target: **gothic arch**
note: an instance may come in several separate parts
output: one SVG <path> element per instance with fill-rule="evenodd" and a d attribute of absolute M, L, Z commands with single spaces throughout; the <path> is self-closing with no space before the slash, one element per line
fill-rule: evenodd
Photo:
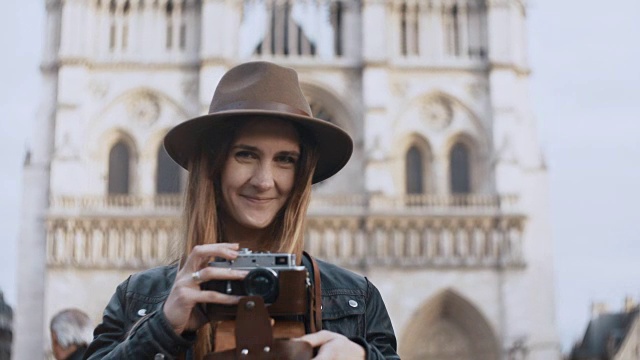
<path fill-rule="evenodd" d="M 355 126 L 354 115 L 340 99 L 340 97 L 330 90 L 320 86 L 306 82 L 301 82 L 300 86 L 304 94 L 312 107 L 312 111 L 318 108 L 314 109 L 314 104 L 323 106 L 321 107 L 329 112 L 332 118 L 331 122 L 338 126 L 350 134 L 355 139 L 355 137 L 358 133 Z"/>
<path fill-rule="evenodd" d="M 500 355 L 499 341 L 489 323 L 478 308 L 465 298 L 452 289 L 445 289 L 431 298 L 412 316 L 412 320 L 403 333 L 406 334 L 400 344 L 401 355 L 403 359 L 416 360 L 498 360 Z"/>
<path fill-rule="evenodd" d="M 450 165 L 450 157 L 451 147 L 455 145 L 457 140 L 464 141 L 464 145 L 469 149 L 470 179 L 469 193 L 486 193 L 492 190 L 489 163 L 491 136 L 483 122 L 472 110 L 461 101 L 450 95 L 441 91 L 431 91 L 422 93 L 406 101 L 402 107 L 402 112 L 395 117 L 390 131 L 394 132 L 394 145 L 402 147 L 407 134 L 415 133 L 428 138 L 432 148 L 433 159 L 432 166 L 435 177 L 432 192 L 444 195 L 451 193 Z M 404 174 L 404 168 L 401 164 L 404 160 L 404 153 L 395 152 L 394 161 L 397 165 L 395 174 Z M 404 188 L 404 176 L 394 175 L 394 182 L 398 188 Z"/>
<path fill-rule="evenodd" d="M 170 129 L 171 128 L 163 128 L 153 133 L 145 145 L 143 152 L 152 158 L 151 163 L 152 174 L 154 174 L 154 189 L 156 194 L 175 194 L 180 192 L 178 191 L 161 191 L 162 186 L 159 183 L 159 172 L 163 172 L 163 167 L 166 171 L 167 166 L 172 169 L 170 177 L 177 176 L 179 190 L 183 190 L 187 180 L 187 172 L 179 165 L 172 160 L 167 158 L 161 159 L 161 152 L 168 157 L 168 155 L 164 149 L 164 138 Z M 171 161 L 164 163 L 165 167 L 161 166 L 162 160 Z M 173 172 L 177 173 L 174 176 Z"/>
<path fill-rule="evenodd" d="M 103 159 L 102 150 L 103 140 L 109 137 L 115 127 L 128 134 L 143 134 L 144 138 L 135 138 L 142 146 L 136 156 L 141 161 L 148 161 L 154 159 L 157 146 L 154 142 L 160 142 L 165 130 L 159 136 L 156 129 L 160 128 L 164 129 L 171 128 L 177 121 L 189 119 L 190 115 L 175 101 L 169 96 L 162 92 L 145 87 L 136 87 L 123 92 L 111 99 L 107 105 L 101 108 L 93 117 L 95 121 L 89 122 L 87 142 L 93 156 L 99 159 Z M 133 142 L 134 136 L 130 136 Z"/>
<path fill-rule="evenodd" d="M 399 146 L 400 152 L 399 157 L 403 158 L 402 165 L 402 170 L 398 173 L 402 175 L 404 179 L 403 183 L 405 184 L 404 189 L 404 194 L 415 193 L 431 193 L 434 189 L 433 168 L 432 164 L 433 160 L 433 152 L 429 141 L 423 136 L 416 133 L 412 133 L 404 138 Z M 419 152 L 421 163 L 421 178 L 422 192 L 412 192 L 408 183 L 411 170 L 407 168 L 409 154 L 414 149 Z"/>
<path fill-rule="evenodd" d="M 448 138 L 443 152 L 447 155 L 446 167 L 448 190 L 449 193 L 472 193 L 477 192 L 486 175 L 483 171 L 482 160 L 484 157 L 482 151 L 474 137 L 466 133 L 461 132 L 452 135 Z M 458 172 L 457 176 L 464 176 L 459 169 L 452 168 L 452 163 L 456 161 L 456 151 L 464 149 L 467 158 L 466 171 L 468 189 L 464 191 L 456 189 L 454 183 L 459 183 L 464 180 L 454 178 Z"/>
<path fill-rule="evenodd" d="M 184 186 L 184 178 L 182 167 L 172 160 L 162 145 L 157 148 L 156 160 L 154 163 L 155 167 L 154 176 L 155 193 L 159 195 L 166 194 L 171 194 L 173 195 L 181 193 Z"/>
<path fill-rule="evenodd" d="M 140 156 L 138 148 L 135 140 L 126 130 L 119 128 L 113 128 L 103 133 L 101 138 L 99 142 L 100 154 L 101 159 L 106 162 L 108 159 L 108 155 L 111 148 L 118 142 L 123 141 L 128 147 L 131 152 L 131 156 L 136 162 Z"/>
<path fill-rule="evenodd" d="M 191 117 L 182 107 L 181 105 L 170 96 L 163 92 L 153 88 L 141 86 L 129 89 L 120 93 L 120 94 L 116 96 L 103 108 L 100 111 L 96 118 L 100 119 L 110 113 L 112 109 L 122 103 L 141 96 L 148 96 L 152 98 L 151 100 L 157 100 L 159 105 L 166 102 L 180 117 L 176 119 L 186 119 Z"/>
<path fill-rule="evenodd" d="M 409 99 L 400 107 L 406 111 L 416 108 L 421 108 L 421 119 L 428 121 L 425 117 L 429 115 L 439 115 L 437 114 L 430 114 L 428 105 L 441 103 L 444 106 L 436 110 L 443 111 L 449 111 L 451 114 L 441 114 L 451 116 L 449 124 L 434 124 L 436 131 L 446 131 L 451 128 L 449 125 L 457 125 L 456 122 L 464 121 L 468 121 L 465 127 L 479 137 L 488 138 L 489 132 L 481 120 L 472 109 L 456 97 L 446 92 L 439 90 L 434 90 L 422 93 Z M 435 117 L 435 120 L 444 121 L 445 119 Z M 398 117 L 399 121 L 403 118 L 402 114 Z M 437 125 L 441 125 L 440 129 Z"/>
<path fill-rule="evenodd" d="M 139 158 L 139 153 L 134 138 L 124 130 L 115 128 L 104 134 L 100 143 L 100 156 L 101 162 L 104 166 L 103 170 L 105 182 L 105 194 L 130 194 L 135 192 L 137 188 L 137 170 L 136 172 Z M 120 147 L 122 144 L 126 150 L 127 161 L 126 178 L 127 178 L 126 191 L 114 190 L 112 182 L 114 179 L 114 174 L 111 173 L 114 167 L 112 156 L 115 149 Z"/>

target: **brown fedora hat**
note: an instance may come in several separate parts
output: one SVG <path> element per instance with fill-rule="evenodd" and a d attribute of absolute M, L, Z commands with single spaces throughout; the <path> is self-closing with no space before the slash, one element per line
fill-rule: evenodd
<path fill-rule="evenodd" d="M 191 119 L 177 125 L 167 133 L 163 143 L 167 152 L 180 166 L 187 168 L 189 160 L 201 149 L 201 144 L 206 141 L 208 136 L 218 130 L 223 122 L 248 116 L 268 116 L 287 120 L 305 128 L 315 136 L 319 153 L 319 159 L 312 181 L 316 183 L 331 177 L 346 165 L 353 151 L 353 142 L 350 136 L 342 129 L 324 120 L 314 118 L 309 105 L 301 90 L 295 70 L 267 62 L 250 62 L 236 66 L 223 75 L 214 93 L 208 114 Z"/>

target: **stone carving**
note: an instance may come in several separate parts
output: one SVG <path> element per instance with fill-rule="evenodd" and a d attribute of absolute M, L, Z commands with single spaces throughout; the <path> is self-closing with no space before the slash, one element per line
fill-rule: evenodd
<path fill-rule="evenodd" d="M 430 127 L 436 130 L 443 130 L 451 124 L 453 116 L 453 111 L 451 103 L 448 99 L 441 97 L 433 97 L 423 103 L 421 111 L 423 117 Z"/>
<path fill-rule="evenodd" d="M 408 86 L 406 81 L 399 81 L 399 80 L 391 83 L 391 90 L 393 95 L 401 98 L 406 96 L 408 90 Z"/>
<path fill-rule="evenodd" d="M 71 139 L 71 134 L 67 130 L 62 136 L 62 140 L 56 145 L 56 149 L 55 154 L 58 159 L 68 159 L 77 158 L 78 153 L 76 144 L 73 143 Z"/>
<path fill-rule="evenodd" d="M 93 80 L 89 82 L 88 86 L 90 91 L 94 96 L 95 97 L 99 99 L 102 99 L 107 95 L 109 87 L 107 82 L 103 81 L 95 80 Z"/>
<path fill-rule="evenodd" d="M 131 118 L 144 125 L 150 125 L 157 121 L 160 116 L 161 107 L 158 97 L 151 93 L 145 92 L 136 95 L 130 99 L 127 105 L 127 110 Z"/>
<path fill-rule="evenodd" d="M 480 99 L 483 95 L 487 94 L 488 89 L 487 88 L 485 84 L 481 82 L 478 82 L 467 85 L 467 89 L 468 91 L 471 96 L 476 99 Z"/>

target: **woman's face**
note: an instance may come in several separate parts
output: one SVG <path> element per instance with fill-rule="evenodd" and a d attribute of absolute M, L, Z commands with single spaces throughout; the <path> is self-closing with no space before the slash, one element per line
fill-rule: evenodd
<path fill-rule="evenodd" d="M 263 229 L 270 225 L 287 200 L 294 183 L 296 165 L 300 155 L 299 139 L 295 128 L 290 124 L 282 120 L 266 118 L 256 118 L 250 120 L 237 132 L 236 137 L 231 146 L 221 174 L 221 188 L 223 209 L 231 219 L 239 226 L 250 229 Z"/>

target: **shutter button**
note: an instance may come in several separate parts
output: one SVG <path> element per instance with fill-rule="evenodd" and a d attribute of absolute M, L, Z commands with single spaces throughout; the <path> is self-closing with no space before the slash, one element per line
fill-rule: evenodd
<path fill-rule="evenodd" d="M 357 301 L 353 300 L 349 300 L 348 303 L 351 307 L 356 308 L 358 305 Z"/>

